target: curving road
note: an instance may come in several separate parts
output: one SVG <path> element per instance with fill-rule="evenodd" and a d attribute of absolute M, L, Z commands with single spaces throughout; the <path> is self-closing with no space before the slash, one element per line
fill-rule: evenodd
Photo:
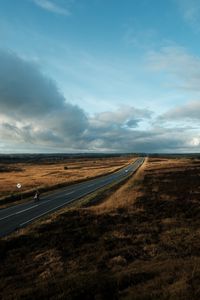
<path fill-rule="evenodd" d="M 18 229 L 23 227 L 37 219 L 45 215 L 53 212 L 77 200 L 78 199 L 112 183 L 117 183 L 123 180 L 128 176 L 134 173 L 144 162 L 144 158 L 138 158 L 135 162 L 125 167 L 114 173 L 80 183 L 71 185 L 70 186 L 53 191 L 42 197 L 38 203 L 31 201 L 27 203 L 17 205 L 7 208 L 0 210 L 0 237 L 4 236 Z"/>

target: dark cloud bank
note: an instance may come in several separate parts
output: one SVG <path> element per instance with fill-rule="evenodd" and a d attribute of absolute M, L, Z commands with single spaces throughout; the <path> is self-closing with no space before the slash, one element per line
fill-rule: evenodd
<path fill-rule="evenodd" d="M 10 52 L 0 51 L 0 152 L 8 151 L 10 152 L 21 151 L 25 152 L 52 151 L 56 152 L 65 151 L 103 151 L 136 152 L 140 151 L 144 152 L 181 151 L 187 150 L 185 143 L 186 137 L 184 133 L 177 129 L 171 130 L 157 126 L 152 127 L 147 131 L 139 129 L 140 123 L 144 121 L 150 124 L 152 116 L 152 112 L 147 109 L 138 109 L 134 107 L 122 107 L 113 112 L 107 112 L 99 113 L 94 116 L 88 116 L 86 112 L 81 108 L 66 101 L 64 97 L 57 87 L 56 83 L 43 74 L 39 67 L 33 63 L 25 60 Z"/>

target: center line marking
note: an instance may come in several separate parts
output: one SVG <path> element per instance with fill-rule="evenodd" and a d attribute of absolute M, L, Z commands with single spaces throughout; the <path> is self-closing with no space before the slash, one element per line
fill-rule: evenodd
<path fill-rule="evenodd" d="M 49 210 L 44 212 L 44 213 L 41 214 L 35 217 L 30 219 L 27 221 L 20 224 L 19 226 L 22 227 L 26 224 L 30 223 L 32 221 L 41 217 L 42 216 L 47 214 L 52 211 L 57 210 L 57 209 L 66 205 L 66 203 L 65 203 L 61 205 L 60 205 Z"/>
<path fill-rule="evenodd" d="M 2 218 L 0 218 L 0 221 L 6 219 L 15 215 L 17 215 L 29 210 L 39 206 L 40 205 L 42 205 L 54 200 L 55 199 L 63 196 L 63 195 L 59 195 L 61 196 L 55 197 L 52 199 L 42 202 L 38 203 L 38 204 L 27 208 L 17 212 L 13 213 Z M 69 195 L 75 192 L 74 191 L 70 192 L 64 195 L 66 196 L 67 195 Z"/>
<path fill-rule="evenodd" d="M 14 213 L 4 217 L 0 219 L 0 221 L 10 217 L 24 212 L 31 209 L 36 207 L 40 205 L 38 204 L 36 205 L 35 205 L 20 211 Z"/>

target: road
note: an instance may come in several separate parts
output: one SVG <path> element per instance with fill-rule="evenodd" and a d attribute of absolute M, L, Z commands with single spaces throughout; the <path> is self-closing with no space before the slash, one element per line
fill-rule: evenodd
<path fill-rule="evenodd" d="M 10 233 L 27 225 L 37 219 L 47 214 L 54 212 L 59 209 L 85 196 L 112 183 L 119 182 L 125 179 L 129 175 L 134 173 L 144 162 L 144 158 L 138 158 L 136 161 L 114 173 L 107 175 L 94 179 L 88 180 L 81 183 L 71 185 L 51 192 L 47 194 L 42 196 L 39 202 L 30 201 L 26 203 L 20 204 L 3 209 L 0 210 L 0 237 L 4 236 Z"/>

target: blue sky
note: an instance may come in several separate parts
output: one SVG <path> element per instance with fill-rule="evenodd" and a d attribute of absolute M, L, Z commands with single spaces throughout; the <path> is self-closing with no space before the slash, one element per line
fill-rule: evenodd
<path fill-rule="evenodd" d="M 106 0 L 0 0 L 0 67 L 0 109 L 0 152 L 60 152 L 67 151 L 146 152 L 200 152 L 200 47 L 198 41 L 200 37 L 200 2 L 196 0 Z M 43 118 L 39 117 L 41 111 Z"/>

